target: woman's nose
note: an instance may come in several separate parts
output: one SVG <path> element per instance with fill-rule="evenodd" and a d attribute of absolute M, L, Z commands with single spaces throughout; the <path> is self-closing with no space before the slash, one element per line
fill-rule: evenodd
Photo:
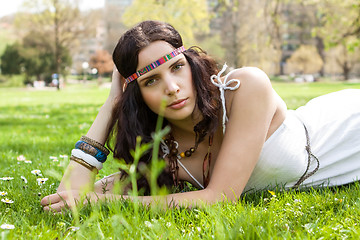
<path fill-rule="evenodd" d="M 179 92 L 180 89 L 178 84 L 177 83 L 174 79 L 169 78 L 165 81 L 166 85 L 165 92 L 167 95 L 172 95 Z"/>

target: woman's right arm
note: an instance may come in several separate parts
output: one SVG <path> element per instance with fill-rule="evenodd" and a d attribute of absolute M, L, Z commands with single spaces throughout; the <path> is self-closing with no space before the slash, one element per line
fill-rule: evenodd
<path fill-rule="evenodd" d="M 111 121 L 111 117 L 115 102 L 121 96 L 122 92 L 122 86 L 124 79 L 120 75 L 115 66 L 114 68 L 112 78 L 111 89 L 108 97 L 106 101 L 101 108 L 94 121 L 87 133 L 86 136 L 104 145 L 107 139 L 109 132 L 108 134 L 109 125 Z M 92 172 L 85 167 L 71 160 L 64 174 L 60 184 L 57 190 L 59 192 L 71 189 L 72 190 L 88 189 L 92 189 L 94 184 L 96 174 Z"/>

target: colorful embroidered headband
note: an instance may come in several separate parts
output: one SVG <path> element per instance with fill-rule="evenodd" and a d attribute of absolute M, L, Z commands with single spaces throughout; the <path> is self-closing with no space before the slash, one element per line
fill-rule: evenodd
<path fill-rule="evenodd" d="M 156 61 L 152 63 L 140 70 L 136 72 L 127 78 L 125 80 L 124 86 L 123 90 L 125 90 L 128 84 L 133 81 L 137 79 L 137 78 L 154 69 L 164 63 L 168 61 L 174 57 L 178 55 L 186 50 L 184 46 L 181 46 L 169 54 L 166 55 Z"/>

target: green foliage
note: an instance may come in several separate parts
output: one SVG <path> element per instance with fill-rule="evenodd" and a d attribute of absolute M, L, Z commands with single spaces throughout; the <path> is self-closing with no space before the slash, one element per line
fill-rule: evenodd
<path fill-rule="evenodd" d="M 11 230 L 0 229 L 2 238 L 9 239 L 191 239 L 357 239 L 360 234 L 360 203 L 359 199 L 360 187 L 358 183 L 339 188 L 319 189 L 310 189 L 306 191 L 290 191 L 260 192 L 243 196 L 238 202 L 232 203 L 225 202 L 203 207 L 166 209 L 161 210 L 123 201 L 82 206 L 77 209 L 77 218 L 71 210 L 59 215 L 43 212 L 39 202 L 41 198 L 56 191 L 59 181 L 56 175 L 62 175 L 69 160 L 62 155 L 68 155 L 79 137 L 87 132 L 99 109 L 110 92 L 106 89 L 101 89 L 81 86 L 69 86 L 62 91 L 32 91 L 21 89 L 0 89 L 0 177 L 14 177 L 10 181 L 0 180 L 0 190 L 8 194 L 1 199 L 7 198 L 15 202 L 9 203 L 0 202 L 0 225 L 7 223 L 16 226 Z M 345 88 L 360 88 L 360 84 L 330 83 L 293 84 L 275 83 L 274 88 L 285 100 L 290 108 L 296 108 L 312 98 L 325 93 Z M 118 170 L 118 163 L 110 157 L 97 177 L 99 179 Z M 41 170 L 43 177 L 50 178 L 40 186 L 36 179 L 40 177 L 30 173 L 36 169 Z M 25 162 L 19 155 L 32 162 Z"/>
<path fill-rule="evenodd" d="M 14 75 L 10 76 L 6 75 L 1 75 L 0 73 L 0 87 L 23 87 L 25 79 L 23 75 Z"/>
<path fill-rule="evenodd" d="M 39 44 L 35 41 L 27 41 L 34 38 L 31 34 L 24 38 L 23 44 L 15 43 L 6 47 L 4 52 L 1 57 L 1 70 L 4 75 L 9 75 L 25 73 L 26 76 L 25 81 L 30 83 L 32 77 L 36 77 L 36 80 L 43 80 L 47 77 L 51 76 L 52 73 L 56 72 L 56 67 L 54 61 L 55 57 L 53 52 Z M 66 67 L 71 65 L 71 57 L 69 51 L 66 49 L 62 48 L 60 58 L 60 69 L 65 72 Z"/>
<path fill-rule="evenodd" d="M 59 47 L 58 65 L 55 60 L 56 58 L 55 53 L 50 46 L 45 45 L 40 41 L 38 39 L 35 32 L 29 32 L 23 39 L 23 46 L 21 54 L 24 60 L 23 67 L 24 67 L 24 71 L 27 76 L 27 80 L 31 79 L 31 77 L 36 76 L 37 80 L 51 80 L 51 74 L 56 73 L 58 67 L 62 73 L 66 73 L 65 69 L 71 65 L 72 61 L 69 50 L 62 46 Z"/>
<path fill-rule="evenodd" d="M 94 19 L 90 18 L 86 18 L 81 15 L 80 11 L 75 2 L 66 0 L 28 0 L 23 3 L 29 14 L 20 14 L 16 16 L 16 24 L 18 29 L 24 32 L 23 44 L 25 49 L 30 49 L 26 54 L 34 57 L 34 60 L 30 59 L 27 64 L 32 66 L 32 71 L 27 74 L 39 76 L 42 71 L 46 71 L 45 75 L 55 73 L 62 74 L 66 74 L 66 69 L 71 66 L 71 56 L 69 51 L 79 44 L 79 40 L 86 34 L 87 38 L 91 36 L 91 29 L 96 28 L 93 23 Z"/>
<path fill-rule="evenodd" d="M 180 32 L 186 45 L 193 45 L 194 43 L 196 34 L 205 33 L 209 31 L 209 14 L 207 8 L 207 2 L 204 0 L 175 0 L 171 1 L 145 0 L 135 0 L 132 4 L 126 11 L 123 16 L 123 22 L 128 26 L 132 26 L 141 21 L 148 20 L 158 20 L 170 23 Z"/>
<path fill-rule="evenodd" d="M 2 74 L 8 75 L 19 74 L 21 73 L 21 69 L 20 67 L 24 60 L 20 53 L 21 51 L 21 47 L 19 43 L 15 43 L 11 45 L 7 45 L 3 53 L 0 58 L 1 60 L 1 70 Z"/>

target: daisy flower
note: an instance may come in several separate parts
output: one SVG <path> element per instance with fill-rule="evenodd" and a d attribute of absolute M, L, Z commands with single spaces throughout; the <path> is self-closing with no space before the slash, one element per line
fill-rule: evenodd
<path fill-rule="evenodd" d="M 1 201 L 7 204 L 10 204 L 14 202 L 15 201 L 13 201 L 9 199 L 5 198 L 6 199 L 1 199 Z"/>
<path fill-rule="evenodd" d="M 25 155 L 19 155 L 17 158 L 18 161 L 24 161 L 27 159 L 23 156 Z"/>
<path fill-rule="evenodd" d="M 68 155 L 60 155 L 60 158 L 68 158 Z"/>
<path fill-rule="evenodd" d="M 9 181 L 15 179 L 12 177 L 4 177 L 0 178 L 0 179 L 5 181 Z"/>
<path fill-rule="evenodd" d="M 41 171 L 39 170 L 32 170 L 31 173 L 37 176 L 42 176 Z"/>
<path fill-rule="evenodd" d="M 37 178 L 38 185 L 41 185 L 45 183 L 48 179 L 49 178 Z"/>
<path fill-rule="evenodd" d="M 28 163 L 30 163 L 31 165 L 32 161 L 30 160 L 26 160 L 23 162 Z"/>
<path fill-rule="evenodd" d="M 3 224 L 0 226 L 2 230 L 3 229 L 13 229 L 16 227 L 14 225 L 8 224 Z"/>
<path fill-rule="evenodd" d="M 79 227 L 72 226 L 68 228 L 69 230 L 73 231 L 77 231 L 81 228 Z"/>
<path fill-rule="evenodd" d="M 2 197 L 7 195 L 9 193 L 1 191 L 0 193 L 0 197 L 1 195 Z"/>
<path fill-rule="evenodd" d="M 28 182 L 26 178 L 23 176 L 21 176 L 21 178 L 24 182 L 26 184 Z"/>

